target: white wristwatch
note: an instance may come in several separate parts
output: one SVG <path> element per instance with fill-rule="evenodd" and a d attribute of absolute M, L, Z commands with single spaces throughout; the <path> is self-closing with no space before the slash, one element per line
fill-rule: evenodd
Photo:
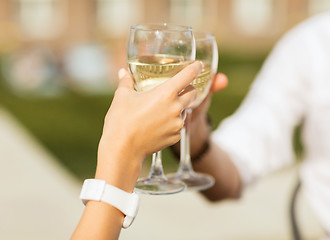
<path fill-rule="evenodd" d="M 94 179 L 85 179 L 80 195 L 80 198 L 83 202 L 86 205 L 89 200 L 101 201 L 109 204 L 115 207 L 121 211 L 125 216 L 122 228 L 127 228 L 131 225 L 137 214 L 139 206 L 139 196 L 136 192 L 129 193 L 118 188 L 107 184 L 104 180 Z"/>

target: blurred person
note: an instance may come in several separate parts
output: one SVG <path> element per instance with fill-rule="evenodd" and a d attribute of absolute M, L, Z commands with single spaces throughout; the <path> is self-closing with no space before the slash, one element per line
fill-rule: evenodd
<path fill-rule="evenodd" d="M 215 185 L 202 193 L 210 200 L 215 201 L 227 198 L 238 198 L 246 188 L 259 178 L 270 172 L 294 163 L 295 159 L 292 143 L 292 139 L 295 127 L 302 123 L 302 139 L 304 147 L 304 159 L 300 169 L 300 177 L 302 184 L 302 189 L 321 225 L 328 234 L 329 240 L 330 225 L 330 81 L 330 11 L 311 18 L 300 24 L 286 34 L 277 44 L 267 59 L 253 84 L 247 96 L 237 111 L 231 116 L 223 121 L 212 134 L 206 114 L 209 103 L 209 98 L 195 111 L 191 125 L 191 153 L 195 170 L 213 175 L 216 181 Z M 212 86 L 212 91 L 216 92 L 224 79 L 218 76 Z M 179 150 L 179 143 L 172 148 L 177 154 Z"/>
<path fill-rule="evenodd" d="M 103 180 L 112 190 L 115 186 L 115 194 L 124 195 L 120 201 L 127 201 L 129 209 L 135 207 L 129 205 L 133 190 L 137 179 L 141 170 L 143 160 L 146 156 L 151 154 L 177 142 L 180 138 L 180 131 L 183 125 L 182 110 L 193 101 L 196 96 L 196 91 L 193 87 L 189 85 L 202 70 L 202 63 L 196 62 L 187 67 L 169 80 L 149 91 L 143 92 L 136 92 L 134 89 L 134 83 L 128 72 L 123 69 L 119 71 L 120 82 L 109 110 L 106 115 L 102 135 L 99 143 L 98 152 L 97 168 L 94 179 Z M 117 208 L 102 201 L 95 201 L 95 199 L 88 202 L 78 225 L 71 239 L 73 240 L 77 239 L 81 240 L 86 239 L 117 239 L 123 224 L 125 228 L 124 214 Z M 94 188 L 92 193 L 95 195 L 96 189 Z"/>

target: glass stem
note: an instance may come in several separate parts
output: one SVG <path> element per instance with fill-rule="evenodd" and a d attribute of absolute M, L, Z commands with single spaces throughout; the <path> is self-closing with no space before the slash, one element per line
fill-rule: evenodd
<path fill-rule="evenodd" d="M 185 110 L 186 112 L 186 117 L 185 124 L 181 131 L 180 153 L 180 164 L 178 172 L 178 174 L 189 174 L 193 173 L 193 170 L 191 162 L 190 149 L 190 126 L 192 110 L 191 108 Z"/>
<path fill-rule="evenodd" d="M 162 160 L 162 153 L 161 151 L 157 151 L 159 152 L 153 154 L 152 159 L 152 164 L 150 172 L 148 178 L 155 178 L 160 179 L 158 178 L 166 179 L 166 178 L 163 171 Z"/>

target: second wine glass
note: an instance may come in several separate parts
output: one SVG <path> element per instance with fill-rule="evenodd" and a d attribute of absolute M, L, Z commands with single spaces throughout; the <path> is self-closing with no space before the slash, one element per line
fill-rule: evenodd
<path fill-rule="evenodd" d="M 180 154 L 180 163 L 178 172 L 167 175 L 168 179 L 183 181 L 187 186 L 187 190 L 195 190 L 197 191 L 204 190 L 211 187 L 214 183 L 214 178 L 209 175 L 195 172 L 192 167 L 190 152 L 190 126 L 192 109 L 197 107 L 205 98 L 209 92 L 212 82 L 213 77 L 217 71 L 218 61 L 218 53 L 217 44 L 215 38 L 211 33 L 205 32 L 194 32 L 196 47 L 196 60 L 202 61 L 204 65 L 203 71 L 199 74 L 192 84 L 197 91 L 197 98 L 190 108 L 186 109 L 186 122 L 184 127 L 181 131 Z"/>
<path fill-rule="evenodd" d="M 191 27 L 167 24 L 155 24 L 133 25 L 130 30 L 130 34 L 128 42 L 128 48 L 127 52 L 129 69 L 134 79 L 136 90 L 141 91 L 146 91 L 158 85 L 171 78 L 189 64 L 195 59 L 195 42 Z M 170 194 L 179 192 L 185 190 L 185 184 L 178 180 L 168 180 L 164 175 L 162 166 L 161 151 L 153 154 L 151 170 L 148 177 L 139 179 L 135 187 L 137 191 L 148 194 Z"/>

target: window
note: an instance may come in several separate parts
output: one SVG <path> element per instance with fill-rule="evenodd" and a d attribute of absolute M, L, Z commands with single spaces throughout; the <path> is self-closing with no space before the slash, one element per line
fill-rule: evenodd
<path fill-rule="evenodd" d="M 172 23 L 179 24 L 188 25 L 194 28 L 199 28 L 202 26 L 203 22 L 203 0 L 171 0 L 170 5 L 170 19 Z"/>
<path fill-rule="evenodd" d="M 267 30 L 271 23 L 273 16 L 273 7 L 274 3 L 273 0 L 234 0 L 233 3 L 232 12 L 235 24 L 239 29 L 247 34 L 252 35 L 257 35 L 262 33 Z"/>
<path fill-rule="evenodd" d="M 328 0 L 309 0 L 309 4 L 308 9 L 309 14 L 312 15 L 323 12 L 327 10 L 330 10 L 330 1 Z"/>
<path fill-rule="evenodd" d="M 128 34 L 130 25 L 135 24 L 140 22 L 143 15 L 143 2 L 140 0 L 98 0 L 97 5 L 97 21 L 101 31 L 110 36 L 115 37 L 120 37 Z"/>
<path fill-rule="evenodd" d="M 18 18 L 19 24 L 27 38 L 40 39 L 51 38 L 58 34 L 60 30 L 61 24 L 60 20 L 64 18 L 60 16 L 59 5 L 59 1 L 53 0 L 19 0 L 18 9 Z"/>

